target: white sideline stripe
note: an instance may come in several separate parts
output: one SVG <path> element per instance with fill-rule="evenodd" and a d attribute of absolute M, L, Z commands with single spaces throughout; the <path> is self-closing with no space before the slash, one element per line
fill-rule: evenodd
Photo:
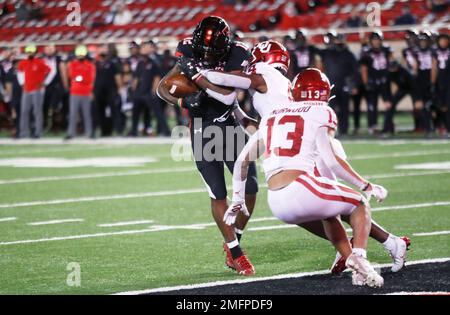
<path fill-rule="evenodd" d="M 61 176 L 42 177 L 28 178 L 23 178 L 8 180 L 0 180 L 0 185 L 8 184 L 29 183 L 39 182 L 67 180 L 86 179 L 98 178 L 109 177 L 128 176 L 141 175 L 152 174 L 188 172 L 197 170 L 193 167 L 181 167 L 179 168 L 165 168 L 149 170 L 135 170 L 116 172 L 108 172 L 84 174 Z"/>
<path fill-rule="evenodd" d="M 6 217 L 4 218 L 0 218 L 0 222 L 4 222 L 13 221 L 17 219 L 16 217 Z"/>
<path fill-rule="evenodd" d="M 59 220 L 53 220 L 47 221 L 31 222 L 26 224 L 32 226 L 49 225 L 66 223 L 78 222 L 82 222 L 85 220 L 83 219 L 63 219 Z"/>
<path fill-rule="evenodd" d="M 419 156 L 437 155 L 442 154 L 450 154 L 450 150 L 433 150 L 425 151 L 427 150 L 423 151 L 419 151 L 401 152 L 386 153 L 382 154 L 362 155 L 355 155 L 351 157 L 347 158 L 351 161 L 352 160 L 380 159 L 385 158 L 406 157 Z"/>
<path fill-rule="evenodd" d="M 450 234 L 450 230 L 446 230 L 448 231 L 441 231 L 429 232 L 417 233 L 413 233 L 413 236 L 428 236 L 439 235 L 443 235 Z"/>
<path fill-rule="evenodd" d="M 331 270 L 323 270 L 319 271 L 296 273 L 277 275 L 273 276 L 261 277 L 257 277 L 241 279 L 231 280 L 217 281 L 205 283 L 174 286 L 132 291 L 128 291 L 116 293 L 115 295 L 132 295 L 153 293 L 160 292 L 167 292 L 188 289 L 208 288 L 211 287 L 228 285 L 233 284 L 239 284 L 248 283 L 271 280 L 289 279 L 296 278 L 300 278 L 317 275 L 325 274 L 329 274 Z M 412 265 L 432 263 L 438 263 L 450 261 L 450 257 L 446 257 L 444 258 L 430 259 L 411 261 L 406 262 L 406 265 Z M 389 267 L 392 265 L 388 263 L 386 264 L 374 264 L 374 268 L 380 268 Z"/>
<path fill-rule="evenodd" d="M 381 295 L 450 295 L 450 291 L 447 292 L 443 291 L 434 291 L 436 292 L 430 291 L 420 291 L 414 292 L 400 291 L 398 292 L 394 292 L 383 294 Z"/>
<path fill-rule="evenodd" d="M 165 225 L 153 226 L 148 229 L 137 230 L 121 231 L 105 233 L 99 233 L 80 235 L 46 238 L 39 239 L 23 240 L 4 242 L 0 242 L 0 246 L 22 244 L 45 242 L 50 241 L 54 241 L 78 239 L 97 237 L 101 237 L 119 235 L 139 234 L 144 233 L 180 229 L 202 229 L 208 227 L 215 226 L 215 223 L 198 223 L 198 224 L 171 226 Z M 385 207 L 373 208 L 372 211 L 380 211 L 395 210 L 416 208 L 437 206 L 450 205 L 450 201 L 442 202 L 418 204 L 404 205 Z M 251 222 L 259 222 L 277 220 L 275 217 L 264 217 L 262 218 L 256 218 L 251 220 Z"/>
<path fill-rule="evenodd" d="M 149 224 L 154 222 L 154 220 L 137 220 L 135 221 L 127 221 L 111 223 L 99 224 L 96 225 L 99 227 L 116 227 L 132 225 Z"/>

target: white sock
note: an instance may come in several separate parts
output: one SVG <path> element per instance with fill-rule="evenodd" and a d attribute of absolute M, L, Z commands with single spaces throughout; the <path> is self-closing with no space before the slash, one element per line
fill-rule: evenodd
<path fill-rule="evenodd" d="M 239 243 L 237 239 L 236 239 L 231 242 L 227 242 L 227 245 L 229 249 L 233 248 L 240 245 L 239 244 Z"/>
<path fill-rule="evenodd" d="M 235 233 L 242 235 L 243 235 L 244 231 L 245 230 L 241 230 L 237 228 L 234 228 Z"/>
<path fill-rule="evenodd" d="M 396 241 L 395 243 L 396 236 L 390 233 L 387 239 L 383 244 L 383 247 L 387 250 L 389 251 L 395 249 L 396 247 Z"/>
<path fill-rule="evenodd" d="M 361 248 L 353 248 L 352 251 L 352 253 L 362 257 L 367 258 L 367 254 L 365 249 Z"/>

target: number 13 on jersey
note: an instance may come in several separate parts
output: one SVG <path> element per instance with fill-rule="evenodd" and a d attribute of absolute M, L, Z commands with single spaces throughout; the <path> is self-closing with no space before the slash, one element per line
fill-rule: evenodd
<path fill-rule="evenodd" d="M 265 154 L 267 158 L 272 154 L 282 157 L 292 157 L 298 155 L 300 152 L 302 143 L 302 139 L 304 131 L 304 119 L 299 115 L 285 115 L 280 117 L 278 116 L 270 117 L 267 121 L 266 125 L 267 129 L 267 137 L 266 150 Z M 286 142 L 283 140 L 288 140 L 292 144 L 289 146 L 280 146 L 272 147 L 274 133 L 279 137 L 283 137 L 285 139 L 278 139 L 279 143 Z M 278 132 L 283 126 L 287 126 L 290 125 L 294 125 L 294 130 L 286 132 Z M 274 132 L 274 128 L 278 128 L 276 134 Z"/>

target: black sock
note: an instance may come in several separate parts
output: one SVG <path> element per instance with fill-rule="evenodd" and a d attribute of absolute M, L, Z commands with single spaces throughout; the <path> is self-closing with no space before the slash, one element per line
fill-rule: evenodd
<path fill-rule="evenodd" d="M 232 248 L 230 248 L 230 252 L 231 252 L 233 259 L 236 259 L 242 256 L 243 254 L 243 253 L 239 245 L 237 246 L 236 246 Z"/>

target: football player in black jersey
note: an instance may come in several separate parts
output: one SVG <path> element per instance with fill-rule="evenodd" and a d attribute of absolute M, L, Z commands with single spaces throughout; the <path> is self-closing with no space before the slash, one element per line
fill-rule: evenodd
<path fill-rule="evenodd" d="M 236 141 L 230 146 L 226 131 L 233 127 L 236 132 L 241 131 L 233 115 L 236 93 L 213 85 L 205 78 L 197 73 L 196 64 L 203 68 L 214 69 L 230 72 L 241 73 L 247 64 L 251 54 L 247 47 L 243 43 L 230 41 L 230 29 L 226 21 L 219 17 L 210 16 L 203 19 L 194 30 L 192 38 L 187 38 L 179 42 L 176 54 L 180 59 L 178 63 L 163 79 L 182 72 L 200 87 L 201 91 L 179 99 L 172 96 L 164 85 L 160 84 L 158 88 L 158 95 L 167 102 L 188 109 L 191 121 L 190 128 L 192 147 L 198 169 L 207 187 L 211 200 L 211 205 L 213 216 L 225 240 L 224 249 L 227 255 L 226 265 L 243 275 L 254 275 L 254 268 L 248 258 L 242 251 L 239 244 L 248 217 L 240 216 L 234 228 L 225 224 L 223 217 L 228 207 L 227 202 L 227 192 L 224 174 L 224 165 L 232 172 L 236 160 L 245 143 L 237 145 Z M 246 206 L 251 214 L 256 201 L 256 194 L 258 190 L 256 174 L 256 166 L 252 164 L 246 186 Z M 223 153 L 221 157 L 216 154 L 213 160 L 198 155 L 199 148 L 203 151 L 209 144 L 213 135 L 207 135 L 210 126 L 221 132 L 215 134 L 214 141 L 220 146 L 215 148 Z M 239 135 L 234 135 L 235 140 Z"/>
<path fill-rule="evenodd" d="M 449 48 L 450 35 L 446 33 L 440 33 L 437 37 L 437 47 L 434 56 L 436 60 L 437 64 L 436 96 L 438 113 L 439 117 L 439 122 L 443 124 L 447 131 L 447 133 L 450 133 L 450 121 L 448 104 L 449 100 L 447 100 L 447 90 L 449 90 L 449 85 L 450 85 L 448 76 L 449 68 L 448 70 L 449 65 L 448 61 L 450 56 L 450 46 Z"/>
<path fill-rule="evenodd" d="M 408 86 L 409 87 L 408 92 L 411 96 L 413 104 L 413 108 L 414 130 L 417 131 L 420 129 L 420 111 L 417 110 L 414 105 L 416 102 L 416 87 L 414 86 L 415 80 L 413 80 L 413 75 L 415 75 L 416 64 L 415 55 L 415 51 L 417 48 L 418 32 L 414 30 L 409 30 L 405 32 L 405 41 L 407 46 L 402 51 L 402 64 L 403 68 L 407 70 L 408 74 L 407 78 Z"/>
<path fill-rule="evenodd" d="M 432 120 L 433 100 L 435 92 L 435 85 L 437 77 L 437 63 L 435 58 L 433 58 L 434 52 L 432 46 L 431 33 L 427 31 L 422 31 L 418 37 L 418 46 L 415 51 L 416 67 L 416 76 L 414 77 L 416 90 L 416 96 L 417 98 L 415 106 L 421 112 L 421 124 L 427 134 L 431 133 L 433 129 Z"/>
<path fill-rule="evenodd" d="M 373 134 L 376 130 L 378 119 L 378 100 L 380 96 L 382 97 L 386 110 L 389 110 L 392 106 L 392 97 L 390 87 L 388 68 L 389 63 L 393 60 L 393 54 L 391 48 L 383 44 L 383 34 L 377 31 L 371 33 L 369 36 L 369 45 L 363 48 L 361 56 L 361 74 L 363 83 L 367 94 L 368 110 L 368 121 L 369 133 Z"/>

